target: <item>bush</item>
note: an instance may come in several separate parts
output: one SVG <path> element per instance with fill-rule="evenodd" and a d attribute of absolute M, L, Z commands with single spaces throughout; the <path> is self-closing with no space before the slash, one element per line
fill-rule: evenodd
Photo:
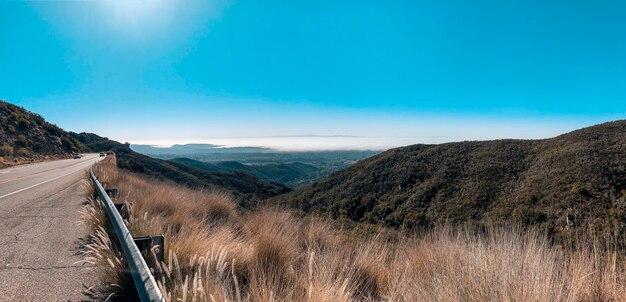
<path fill-rule="evenodd" d="M 18 126 L 22 129 L 29 129 L 31 125 L 30 121 L 24 118 L 19 118 L 18 121 Z"/>
<path fill-rule="evenodd" d="M 0 154 L 5 156 L 9 156 L 13 154 L 14 152 L 14 148 L 8 145 L 3 145 L 1 146 L 0 147 Z"/>
<path fill-rule="evenodd" d="M 24 148 L 19 148 L 17 151 L 17 153 L 21 156 L 26 156 L 30 155 L 30 151 Z"/>
<path fill-rule="evenodd" d="M 43 126 L 44 130 L 54 136 L 62 136 L 63 134 L 63 130 L 57 126 L 53 124 L 45 123 Z"/>
<path fill-rule="evenodd" d="M 20 135 L 19 134 L 15 143 L 16 146 L 21 147 L 27 147 L 30 143 L 28 139 L 25 135 L 21 134 Z"/>
<path fill-rule="evenodd" d="M 547 221 L 547 215 L 539 210 L 531 209 L 525 206 L 521 206 L 516 208 L 513 212 L 513 216 L 516 222 L 520 223 L 524 225 L 532 225 L 545 222 Z"/>
<path fill-rule="evenodd" d="M 31 115 L 33 116 L 32 117 L 34 122 L 39 125 L 43 125 L 45 122 L 44 118 L 40 115 L 35 113 Z"/>
<path fill-rule="evenodd" d="M 414 210 L 410 210 L 404 217 L 401 228 L 405 230 L 412 230 L 417 229 L 421 227 L 426 227 L 430 226 L 430 222 L 426 214 Z"/>
<path fill-rule="evenodd" d="M 571 191 L 574 194 L 582 196 L 588 196 L 589 194 L 589 190 L 583 186 L 580 182 L 577 182 L 573 184 Z"/>
<path fill-rule="evenodd" d="M 70 151 L 74 152 L 78 151 L 78 148 L 75 142 L 72 140 L 66 137 L 62 137 L 61 140 L 62 144 L 64 147 L 66 149 Z"/>

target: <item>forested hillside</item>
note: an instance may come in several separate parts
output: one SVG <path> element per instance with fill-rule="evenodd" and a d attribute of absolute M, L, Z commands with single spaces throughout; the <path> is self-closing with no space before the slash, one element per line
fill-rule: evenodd
<path fill-rule="evenodd" d="M 360 162 L 308 187 L 272 199 L 270 203 L 288 206 L 307 212 L 407 229 L 423 226 L 432 226 L 446 223 L 515 221 L 527 225 L 539 225 L 554 233 L 585 224 L 599 230 L 618 230 L 623 233 L 626 219 L 626 121 L 615 121 L 579 130 L 550 139 L 540 140 L 505 140 L 450 143 L 437 145 L 415 145 L 391 150 Z"/>

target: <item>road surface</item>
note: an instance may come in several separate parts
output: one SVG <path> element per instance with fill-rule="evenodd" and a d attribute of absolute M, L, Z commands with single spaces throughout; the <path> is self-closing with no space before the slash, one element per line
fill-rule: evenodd
<path fill-rule="evenodd" d="M 97 276 L 92 266 L 75 264 L 82 257 L 76 253 L 82 241 L 89 235 L 87 226 L 80 224 L 80 212 L 85 202 L 84 191 L 85 171 L 101 158 L 97 154 L 87 154 L 83 158 L 52 161 L 8 168 L 0 170 L 0 301 L 79 301 L 88 299 L 83 293 L 86 288 L 97 284 Z"/>

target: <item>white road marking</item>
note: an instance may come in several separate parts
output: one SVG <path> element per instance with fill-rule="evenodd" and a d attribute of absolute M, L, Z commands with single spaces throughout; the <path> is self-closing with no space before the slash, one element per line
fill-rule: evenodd
<path fill-rule="evenodd" d="M 0 199 L 10 196 L 29 189 L 33 188 L 38 186 L 55 180 L 61 178 L 75 173 L 84 170 L 82 169 L 74 171 L 73 171 L 69 173 L 50 179 L 39 183 L 10 193 L 0 196 Z"/>
<path fill-rule="evenodd" d="M 5 170 L 1 172 L 0 173 L 1 174 L 6 174 L 10 172 L 12 170 Z"/>

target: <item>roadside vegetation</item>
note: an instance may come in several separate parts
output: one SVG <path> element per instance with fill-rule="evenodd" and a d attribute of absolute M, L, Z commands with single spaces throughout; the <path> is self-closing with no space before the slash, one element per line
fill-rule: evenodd
<path fill-rule="evenodd" d="M 67 132 L 53 124 L 46 122 L 44 118 L 23 108 L 0 100 L 0 168 L 4 167 L 45 160 L 70 157 L 71 152 L 81 151 L 82 145 Z"/>
<path fill-rule="evenodd" d="M 626 263 L 622 253 L 610 243 L 581 239 L 569 246 L 555 246 L 540 232 L 512 228 L 491 228 L 478 232 L 467 229 L 439 229 L 429 231 L 419 236 L 407 236 L 394 231 L 362 232 L 355 228 L 343 228 L 334 222 L 312 217 L 297 217 L 286 211 L 270 209 L 242 210 L 229 194 L 217 190 L 203 191 L 155 180 L 117 168 L 114 156 L 109 156 L 94 169 L 101 182 L 118 189 L 118 201 L 130 202 L 129 228 L 134 235 L 165 235 L 165 260 L 154 267 L 158 282 L 168 301 L 470 301 L 626 301 Z M 106 233 L 106 220 L 101 207 L 94 201 L 84 214 L 94 229 L 93 241 L 86 248 L 84 261 L 101 264 L 103 284 L 111 284 L 105 297 L 115 301 L 127 299 L 133 282 L 122 274 L 125 262 Z"/>

